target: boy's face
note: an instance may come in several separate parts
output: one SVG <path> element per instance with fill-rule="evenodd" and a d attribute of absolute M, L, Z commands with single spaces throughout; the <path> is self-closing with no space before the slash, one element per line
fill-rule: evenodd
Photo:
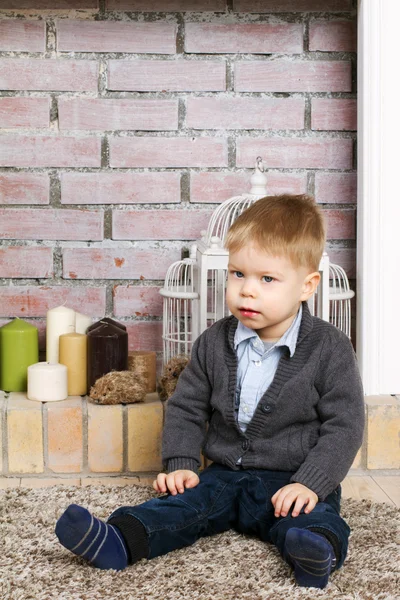
<path fill-rule="evenodd" d="M 233 315 L 247 327 L 256 331 L 261 339 L 271 341 L 277 341 L 290 326 L 296 315 L 302 301 L 306 300 L 314 293 L 320 278 L 319 272 L 310 273 L 310 269 L 303 267 L 295 268 L 288 258 L 281 256 L 273 256 L 249 243 L 237 251 L 229 254 L 228 274 L 226 298 L 229 309 Z"/>

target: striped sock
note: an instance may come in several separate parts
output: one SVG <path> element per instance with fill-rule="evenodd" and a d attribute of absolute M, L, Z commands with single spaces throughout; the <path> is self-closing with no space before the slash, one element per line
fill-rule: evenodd
<path fill-rule="evenodd" d="M 87 560 L 94 566 L 100 569 L 108 569 L 123 570 L 128 564 L 128 555 L 126 545 L 122 536 L 117 527 L 107 524 L 96 518 L 84 508 L 75 504 L 71 504 L 57 522 L 55 532 L 61 544 L 75 554 Z"/>
<path fill-rule="evenodd" d="M 334 565 L 335 554 L 331 545 L 322 535 L 312 532 L 306 529 L 294 528 L 290 528 L 286 535 L 284 548 L 284 552 L 288 561 L 293 567 L 296 580 L 299 585 L 305 587 L 323 588 L 327 585 L 329 577 Z"/>

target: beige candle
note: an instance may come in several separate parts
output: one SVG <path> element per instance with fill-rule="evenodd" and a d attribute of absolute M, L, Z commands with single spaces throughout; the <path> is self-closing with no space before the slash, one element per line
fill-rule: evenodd
<path fill-rule="evenodd" d="M 68 373 L 68 395 L 83 395 L 87 393 L 87 342 L 86 335 L 78 333 L 60 334 L 59 343 L 59 362 L 67 367 Z"/>
<path fill-rule="evenodd" d="M 130 351 L 128 354 L 128 370 L 137 372 L 145 376 L 147 384 L 147 392 L 151 393 L 156 391 L 156 353 L 151 351 Z"/>

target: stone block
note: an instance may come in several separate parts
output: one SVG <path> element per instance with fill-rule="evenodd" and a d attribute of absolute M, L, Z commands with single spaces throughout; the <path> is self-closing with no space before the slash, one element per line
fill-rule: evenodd
<path fill-rule="evenodd" d="M 77 473 L 82 470 L 83 460 L 83 436 L 82 413 L 82 398 L 72 396 L 63 401 L 51 403 L 47 403 L 48 423 L 48 466 L 53 472 L 60 473 Z"/>
<path fill-rule="evenodd" d="M 7 411 L 8 451 L 8 463 L 10 473 L 42 473 L 44 469 L 43 448 L 42 403 L 28 400 L 25 393 L 11 393 L 8 400 Z"/>
<path fill-rule="evenodd" d="M 123 468 L 123 437 L 122 414 L 122 405 L 98 405 L 88 402 L 88 461 L 90 470 L 94 472 L 120 472 Z"/>
<path fill-rule="evenodd" d="M 128 406 L 128 470 L 134 472 L 160 471 L 162 467 L 161 454 L 161 440 L 162 432 L 163 412 L 162 403 L 159 400 L 142 403 L 133 404 Z"/>
<path fill-rule="evenodd" d="M 367 446 L 367 469 L 400 469 L 400 446 L 399 442 L 400 420 L 400 401 L 394 396 L 384 395 L 366 397 L 367 411 L 367 433 L 368 437 Z"/>

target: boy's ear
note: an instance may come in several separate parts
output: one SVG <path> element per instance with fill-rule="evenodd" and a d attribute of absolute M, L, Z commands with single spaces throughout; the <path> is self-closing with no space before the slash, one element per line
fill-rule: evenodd
<path fill-rule="evenodd" d="M 303 285 L 303 289 L 301 297 L 301 301 L 305 301 L 309 299 L 313 295 L 317 288 L 320 281 L 321 277 L 319 272 L 313 272 L 308 275 L 304 280 Z"/>

